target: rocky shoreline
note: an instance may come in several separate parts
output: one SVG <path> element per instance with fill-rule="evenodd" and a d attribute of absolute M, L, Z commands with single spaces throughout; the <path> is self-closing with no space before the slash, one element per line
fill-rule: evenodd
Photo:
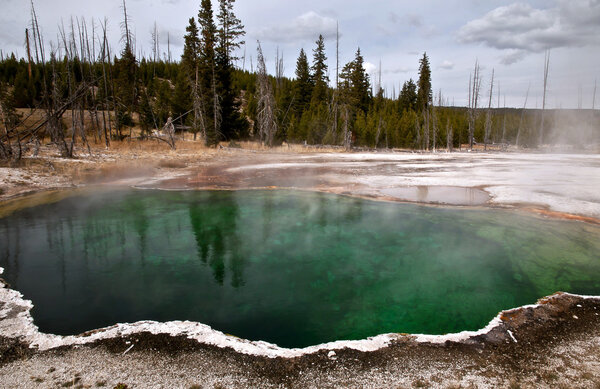
<path fill-rule="evenodd" d="M 163 323 L 145 322 L 117 325 L 74 336 L 64 337 L 39 333 L 30 315 L 32 304 L 3 283 L 0 296 L 0 387 L 41 387 L 68 386 L 72 380 L 75 387 L 113 387 L 119 383 L 134 387 L 379 387 L 399 386 L 444 387 L 513 387 L 517 384 L 526 387 L 557 387 L 561 384 L 595 388 L 600 380 L 600 298 L 559 293 L 540 300 L 538 304 L 502 312 L 482 331 L 438 336 L 424 335 L 388 334 L 361 341 L 337 342 L 300 349 L 285 349 L 262 342 L 251 342 L 221 333 L 199 323 L 183 322 Z"/>

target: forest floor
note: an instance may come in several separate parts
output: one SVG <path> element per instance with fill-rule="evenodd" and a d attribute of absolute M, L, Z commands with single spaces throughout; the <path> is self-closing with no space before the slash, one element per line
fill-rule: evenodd
<path fill-rule="evenodd" d="M 251 355 L 194 340 L 187 337 L 141 331 L 117 337 L 99 338 L 78 346 L 70 345 L 47 349 L 34 349 L 28 337 L 13 331 L 15 317 L 28 318 L 30 308 L 23 308 L 23 303 L 0 299 L 0 388 L 19 387 L 113 387 L 120 382 L 132 388 L 337 387 L 439 387 L 443 388 L 476 387 L 565 387 L 600 388 L 600 300 L 564 295 L 550 299 L 535 307 L 528 307 L 502 314 L 499 325 L 488 332 L 455 341 L 419 341 L 410 335 L 400 335 L 381 349 L 366 351 L 337 347 L 333 353 L 328 347 L 292 357 Z M 193 189 L 285 189 L 315 190 L 382 200 L 423 203 L 433 206 L 498 207 L 536 213 L 544 217 L 568 218 L 598 225 L 600 217 L 600 155 L 594 154 L 484 153 L 341 152 L 333 148 L 286 146 L 268 150 L 252 143 L 208 149 L 193 141 L 180 141 L 174 151 L 162 142 L 125 142 L 107 148 L 92 145 L 91 151 L 79 149 L 75 159 L 62 159 L 53 148 L 42 146 L 37 157 L 28 156 L 19 162 L 0 165 L 0 217 L 19 208 L 56 200 L 69 194 L 71 188 L 92 188 L 97 185 L 121 185 L 149 188 L 188 190 Z"/>

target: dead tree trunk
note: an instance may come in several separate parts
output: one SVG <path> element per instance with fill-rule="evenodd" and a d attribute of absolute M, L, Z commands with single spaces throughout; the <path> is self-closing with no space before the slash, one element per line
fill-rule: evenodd
<path fill-rule="evenodd" d="M 546 100 L 547 84 L 549 67 L 550 57 L 550 52 L 546 50 L 545 57 L 544 68 L 543 91 L 543 99 L 542 104 L 541 121 L 540 128 L 539 145 L 541 146 L 544 141 L 544 135 L 545 127 L 544 129 L 545 121 L 545 114 Z"/>
<path fill-rule="evenodd" d="M 486 118 L 484 138 L 484 150 L 488 151 L 487 150 L 487 146 L 489 142 L 490 138 L 492 122 L 492 115 L 491 111 L 493 91 L 494 79 L 494 71 L 493 69 L 492 74 L 490 86 L 489 101 L 488 108 L 486 112 Z"/>
<path fill-rule="evenodd" d="M 597 82 L 595 79 L 593 93 L 592 106 L 592 110 L 596 109 L 595 108 L 596 96 L 597 86 Z"/>
<path fill-rule="evenodd" d="M 213 62 L 212 69 L 212 82 L 213 104 L 213 120 L 215 139 L 217 145 L 222 136 L 220 129 L 221 129 L 221 123 L 222 117 L 221 112 L 220 97 L 217 92 L 216 86 L 217 80 L 216 81 L 215 67 Z"/>
<path fill-rule="evenodd" d="M 423 117 L 424 121 L 423 128 L 424 140 L 423 149 L 428 151 L 429 150 L 430 142 L 430 130 L 429 115 L 429 111 L 430 110 L 426 109 L 423 112 Z"/>
<path fill-rule="evenodd" d="M 450 119 L 448 118 L 446 127 L 447 143 L 447 148 L 448 152 L 452 152 L 453 150 L 453 129 L 450 123 Z"/>
<path fill-rule="evenodd" d="M 523 126 L 524 116 L 527 104 L 529 92 L 530 90 L 530 86 L 529 84 L 526 94 L 524 105 L 522 110 L 518 129 L 517 134 L 516 142 L 515 143 L 516 147 L 520 147 L 520 140 Z"/>
<path fill-rule="evenodd" d="M 262 142 L 270 147 L 273 145 L 274 136 L 277 131 L 277 127 L 275 109 L 275 102 L 272 87 L 268 76 L 260 42 L 258 42 L 257 54 L 258 58 L 257 90 L 258 94 L 258 104 L 257 117 L 259 128 L 259 135 Z"/>
<path fill-rule="evenodd" d="M 470 75 L 469 84 L 469 142 L 470 150 L 473 150 L 475 128 L 481 83 L 480 68 L 478 61 L 476 60 L 472 79 Z"/>
<path fill-rule="evenodd" d="M 349 132 L 349 110 L 347 105 L 344 105 L 344 144 L 346 151 L 347 151 L 351 150 L 352 144 L 352 134 L 350 130 Z"/>
<path fill-rule="evenodd" d="M 417 148 L 421 149 L 422 145 L 421 140 L 421 131 L 419 117 L 417 116 L 416 115 L 415 122 L 416 138 L 416 142 Z"/>

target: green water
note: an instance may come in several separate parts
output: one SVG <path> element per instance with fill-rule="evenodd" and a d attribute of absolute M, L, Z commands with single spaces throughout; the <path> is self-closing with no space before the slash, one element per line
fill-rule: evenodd
<path fill-rule="evenodd" d="M 77 196 L 52 204 L 25 209 L 0 220 L 0 266 L 5 268 L 4 279 L 34 302 L 33 321 L 46 333 L 73 334 L 119 322 L 186 320 L 202 322 L 218 330 L 248 339 L 269 341 L 285 347 L 297 347 L 343 339 L 358 339 L 389 332 L 440 334 L 482 328 L 501 310 L 535 302 L 538 298 L 560 290 L 584 294 L 600 295 L 600 227 L 582 223 L 541 219 L 506 211 L 427 207 L 368 201 L 326 194 L 280 191 L 198 192 L 126 191 Z"/>

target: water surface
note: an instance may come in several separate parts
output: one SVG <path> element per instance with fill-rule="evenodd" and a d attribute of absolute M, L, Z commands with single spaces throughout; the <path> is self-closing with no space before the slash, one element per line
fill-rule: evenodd
<path fill-rule="evenodd" d="M 290 348 L 343 339 L 357 339 L 388 332 L 439 334 L 480 329 L 501 310 L 535 302 L 538 298 L 558 291 L 600 295 L 600 227 L 583 223 L 548 220 L 507 211 L 455 209 L 377 202 L 320 193 L 281 191 L 201 191 L 179 192 L 125 190 L 75 196 L 55 203 L 24 209 L 0 220 L 0 266 L 5 268 L 5 279 L 34 303 L 33 320 L 45 333 L 74 334 L 119 322 L 186 320 L 202 322 L 224 332 L 252 340 L 264 340 Z"/>

